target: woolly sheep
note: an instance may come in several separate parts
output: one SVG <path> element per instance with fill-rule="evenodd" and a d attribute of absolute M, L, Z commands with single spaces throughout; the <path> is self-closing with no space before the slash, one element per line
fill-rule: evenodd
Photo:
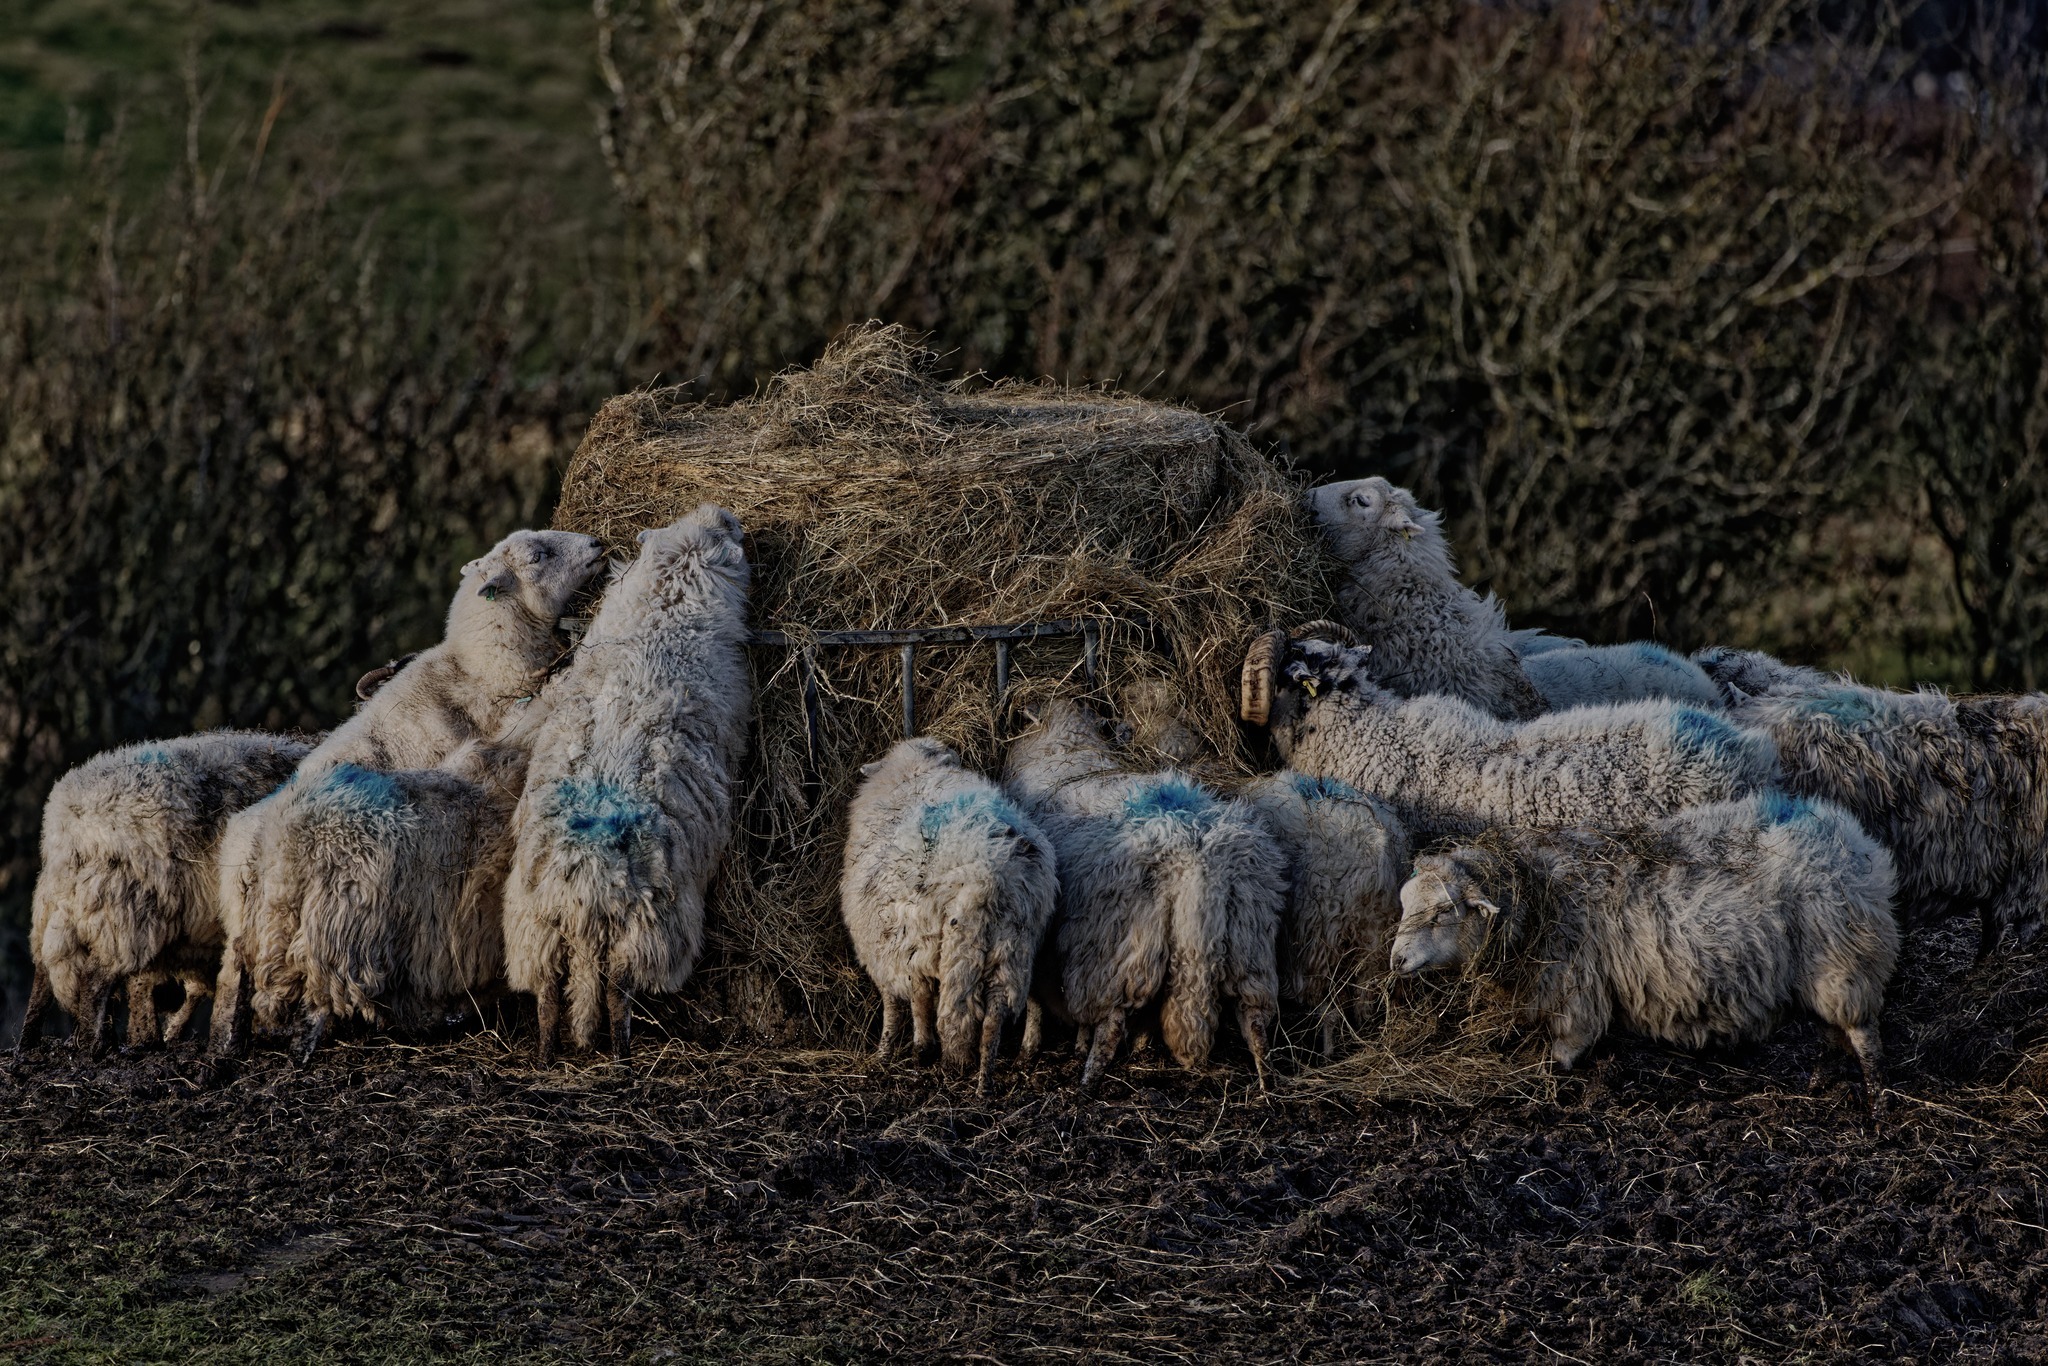
<path fill-rule="evenodd" d="M 1900 941 L 1890 906 L 1895 879 L 1891 858 L 1846 812 L 1828 803 L 1769 793 L 1682 811 L 1632 833 L 1499 829 L 1448 853 L 1422 856 L 1401 894 L 1403 912 L 1389 962 L 1398 974 L 1466 964 L 1505 988 L 1526 1021 L 1546 1027 L 1555 1063 L 1567 1069 L 1618 1019 L 1626 1028 L 1684 1048 L 1766 1035 L 1788 1008 L 1804 1008 L 1860 1065 L 1869 1099 L 1881 1086 L 1878 1018 Z"/>
<path fill-rule="evenodd" d="M 745 618 L 750 573 L 735 516 L 707 503 L 665 528 L 641 532 L 641 554 L 611 585 L 572 663 L 551 688 L 550 713 L 541 726 L 515 820 L 516 848 L 505 904 L 507 981 L 537 997 L 542 1063 L 551 1062 L 566 982 L 570 1037 L 580 1049 L 592 1045 L 602 1006 L 617 1057 L 630 1050 L 629 992 L 669 993 L 681 990 L 702 952 L 705 888 L 731 835 L 733 771 L 744 751 L 750 707 Z"/>
<path fill-rule="evenodd" d="M 2039 935 L 2048 912 L 2048 695 L 1988 696 L 1956 700 L 1938 691 L 1899 692 L 1831 681 L 1814 689 L 1751 697 L 1730 710 L 1731 719 L 1769 734 L 1778 748 L 1787 790 L 1839 803 L 1891 850 L 1899 868 L 1901 913 L 1910 921 L 1933 919 L 1974 905 L 1980 918 L 1979 957 L 2008 941 L 2021 946 Z"/>
<path fill-rule="evenodd" d="M 1242 708 L 1246 719 L 1267 724 L 1287 764 L 1309 776 L 1337 779 L 1388 801 L 1419 836 L 1470 832 L 1489 824 L 1535 825 L 1636 824 L 1685 807 L 1744 796 L 1774 784 L 1777 760 L 1769 737 L 1731 725 L 1722 715 L 1664 701 L 1579 709 L 1512 726 L 1450 696 L 1400 699 L 1371 682 L 1362 666 L 1365 651 L 1312 640 L 1292 643 L 1275 631 L 1257 640 L 1246 657 Z"/>
<path fill-rule="evenodd" d="M 1211 1053 L 1222 998 L 1235 997 L 1239 1022 L 1263 1086 L 1270 1029 L 1277 1006 L 1276 940 L 1286 892 L 1286 865 L 1274 840 L 1249 805 L 1222 800 L 1176 769 L 1142 774 L 1123 770 L 1096 714 L 1081 703 L 1062 700 L 1048 704 L 1035 726 L 1011 745 L 1004 784 L 1050 839 L 1059 861 L 1059 908 L 1040 959 L 1035 995 L 1058 1016 L 1080 1026 L 1089 1049 L 1081 1085 L 1091 1088 L 1122 1043 L 1129 1016 L 1159 1000 L 1161 1036 L 1178 1062 L 1193 1069 Z"/>
<path fill-rule="evenodd" d="M 110 750 L 69 771 L 53 788 L 44 809 L 41 874 L 33 892 L 30 943 L 35 972 L 20 1042 L 32 1045 L 40 1036 L 42 1016 L 52 998 L 77 1020 L 95 1055 L 104 1049 L 109 1000 L 118 983 L 128 984 L 129 1044 L 141 1047 L 159 1038 L 152 989 L 163 980 L 183 982 L 186 998 L 161 1032 L 165 1042 L 178 1038 L 205 995 L 224 940 L 217 900 L 217 854 L 228 817 L 277 788 L 311 747 L 293 738 L 251 732 L 222 731 Z"/>
<path fill-rule="evenodd" d="M 442 642 L 410 659 L 303 760 L 287 788 L 235 815 L 222 839 L 219 900 L 225 936 L 213 1030 L 214 1051 L 235 1053 L 244 1043 L 244 1017 L 253 1008 L 262 1029 L 278 1029 L 299 1000 L 299 983 L 288 959 L 307 889 L 302 870 L 291 865 L 274 823 L 317 776 L 346 764 L 364 770 L 427 769 L 440 764 L 464 742 L 495 733 L 513 703 L 533 693 L 559 653 L 554 625 L 604 560 L 595 538 L 560 531 L 518 531 L 464 567 Z"/>
<path fill-rule="evenodd" d="M 1698 664 L 1660 645 L 1642 641 L 1601 647 L 1583 645 L 1545 650 L 1522 656 L 1523 670 L 1545 699 L 1547 710 L 1555 712 L 1578 707 L 1665 698 L 1705 708 L 1722 708 L 1724 695 Z"/>
<path fill-rule="evenodd" d="M 1323 486 L 1311 495 L 1313 514 L 1348 576 L 1336 592 L 1341 616 L 1373 649 L 1371 675 L 1382 687 L 1404 696 L 1450 694 L 1507 721 L 1532 718 L 1547 709 L 1511 646 L 1502 607 L 1491 595 L 1482 598 L 1460 582 L 1436 512 L 1421 508 L 1411 494 L 1379 476 Z"/>
<path fill-rule="evenodd" d="M 880 1054 L 888 1059 L 900 1040 L 905 1008 L 910 1011 L 914 1051 L 921 1059 L 935 1035 L 948 1065 L 965 1071 L 979 1050 L 978 1088 L 987 1091 L 1003 1029 L 1026 1008 L 1037 949 L 1051 917 L 1058 889 L 1055 854 L 1043 833 L 990 780 L 963 768 L 956 753 L 935 739 L 905 739 L 863 770 L 864 781 L 851 806 L 842 888 L 842 911 L 857 957 L 882 994 L 884 1015 Z"/>
<path fill-rule="evenodd" d="M 525 777 L 528 748 L 502 738 L 468 742 L 437 769 L 382 772 L 344 764 L 311 780 L 284 830 L 288 859 L 304 880 L 300 927 L 288 950 L 289 972 L 305 1000 L 306 1024 L 297 1055 L 305 1062 L 335 1022 L 383 1023 L 413 1033 L 442 1022 L 452 1004 L 490 993 L 503 974 L 502 894 L 512 856 L 512 813 Z"/>
<path fill-rule="evenodd" d="M 1290 866 L 1290 894 L 1278 946 L 1279 995 L 1321 1013 L 1321 1050 L 1326 1059 L 1335 1052 L 1338 1025 L 1384 974 L 1392 933 L 1399 916 L 1398 894 L 1410 855 L 1406 830 L 1388 805 L 1341 782 L 1284 769 L 1252 782 L 1241 793 L 1277 838 Z"/>

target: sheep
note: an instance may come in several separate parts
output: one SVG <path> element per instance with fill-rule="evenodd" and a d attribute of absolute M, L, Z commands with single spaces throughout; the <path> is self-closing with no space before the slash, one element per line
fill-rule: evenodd
<path fill-rule="evenodd" d="M 1392 971 L 1405 975 L 1462 964 L 1504 988 L 1526 1023 L 1543 1023 L 1556 1066 L 1568 1070 L 1617 1017 L 1626 1028 L 1684 1048 L 1761 1036 L 1790 1008 L 1804 1008 L 1861 1067 L 1866 1096 L 1873 1104 L 1882 1085 L 1878 1017 L 1899 949 L 1899 930 L 1890 908 L 1896 880 L 1890 855 L 1846 812 L 1830 803 L 1769 793 L 1684 810 L 1629 833 L 1498 828 L 1449 853 L 1424 855 L 1401 892 L 1402 915 L 1390 957 Z"/>
<path fill-rule="evenodd" d="M 18 1046 L 36 1043 L 43 1015 L 52 998 L 78 1021 L 94 1056 L 104 1051 L 110 993 L 125 980 L 128 988 L 128 1043 L 136 1047 L 177 1040 L 210 987 L 210 966 L 218 961 L 223 939 L 217 896 L 217 854 L 228 817 L 277 788 L 311 747 L 290 737 L 242 731 L 218 731 L 172 740 L 137 744 L 101 754 L 68 772 L 53 788 L 44 808 L 41 874 L 33 891 L 30 948 L 35 967 L 29 1007 Z M 159 982 L 175 978 L 183 983 L 186 997 L 159 1035 L 152 991 Z"/>
<path fill-rule="evenodd" d="M 858 959 L 883 996 L 881 1058 L 891 1058 L 900 1040 L 905 1006 L 910 1009 L 914 1052 L 921 1060 L 935 1035 L 948 1066 L 965 1071 L 980 1040 L 978 1091 L 986 1094 L 1004 1027 L 1025 1010 L 1038 948 L 1054 909 L 1058 889 L 1056 856 L 1044 834 L 988 779 L 963 768 L 956 752 L 934 739 L 916 738 L 899 742 L 880 760 L 863 767 L 863 783 L 851 805 L 842 886 L 842 913 Z"/>
<path fill-rule="evenodd" d="M 1239 795 L 1258 812 L 1278 840 L 1289 865 L 1290 893 L 1277 951 L 1280 997 L 1321 1012 L 1321 1052 L 1326 1059 L 1335 1053 L 1338 1026 L 1383 975 L 1388 947 L 1399 914 L 1398 893 L 1410 853 L 1406 829 L 1389 806 L 1339 781 L 1283 769 L 1249 783 Z"/>
<path fill-rule="evenodd" d="M 1130 1014 L 1160 1002 L 1160 1034 L 1177 1061 L 1190 1069 L 1204 1064 L 1212 1049 L 1221 998 L 1235 997 L 1239 1023 L 1263 1088 L 1271 1024 L 1277 1008 L 1276 940 L 1287 888 L 1285 862 L 1272 836 L 1249 805 L 1222 800 L 1177 769 L 1141 774 L 1122 769 L 1097 715 L 1084 704 L 1062 699 L 1047 705 L 1034 727 L 1010 745 L 1004 786 L 1052 841 L 1059 869 L 1059 906 L 1035 977 L 1034 998 L 1080 1028 L 1088 1050 L 1081 1085 L 1091 1089 L 1121 1045 Z M 1027 1024 L 1027 1046 L 1038 1032 Z"/>
<path fill-rule="evenodd" d="M 668 527 L 640 533 L 641 554 L 609 588 L 574 660 L 555 684 L 514 819 L 517 845 L 504 908 L 508 983 L 537 997 L 540 1062 L 551 1063 L 566 983 L 569 1035 L 579 1049 L 592 1046 L 602 1005 L 616 1057 L 630 1050 L 630 992 L 671 993 L 683 988 L 703 948 L 705 888 L 731 835 L 733 772 L 744 752 L 751 701 L 745 621 L 750 572 L 735 516 L 706 503 Z"/>
<path fill-rule="evenodd" d="M 1330 547 L 1346 568 L 1347 580 L 1338 590 L 1339 613 L 1375 650 L 1369 669 L 1375 682 L 1402 696 L 1445 694 L 1461 698 L 1504 720 L 1527 720 L 1547 711 L 1665 697 L 1702 706 L 1720 706 L 1720 693 L 1696 664 L 1649 642 L 1599 647 L 1533 630 L 1509 630 L 1501 606 L 1491 594 L 1483 598 L 1460 582 L 1436 512 L 1421 508 L 1411 493 L 1378 476 L 1320 487 L 1312 494 L 1312 511 Z"/>
<path fill-rule="evenodd" d="M 1313 777 L 1334 778 L 1390 802 L 1417 837 L 1469 833 L 1489 824 L 1564 826 L 1586 823 L 1635 824 L 1681 808 L 1748 795 L 1776 782 L 1776 756 L 1769 737 L 1733 726 L 1721 715 L 1665 701 L 1576 709 L 1516 725 L 1500 722 L 1472 705 L 1447 696 L 1402 699 L 1377 686 L 1365 674 L 1365 648 L 1347 648 L 1313 640 L 1292 643 L 1275 630 L 1255 640 L 1245 659 L 1241 710 L 1246 720 L 1267 725 L 1288 765 Z"/>
<path fill-rule="evenodd" d="M 238 1053 L 245 1042 L 244 1016 L 253 1009 L 263 1029 L 276 1030 L 298 1001 L 299 984 L 288 959 L 307 889 L 302 870 L 291 864 L 276 824 L 321 775 L 344 765 L 371 771 L 433 768 L 465 742 L 494 733 L 515 701 L 533 694 L 560 652 L 554 634 L 555 623 L 605 560 L 595 538 L 561 531 L 517 531 L 464 567 L 442 642 L 405 662 L 350 717 L 307 754 L 284 789 L 236 814 L 222 838 L 219 900 L 225 933 L 212 1035 L 214 1053 Z"/>
<path fill-rule="evenodd" d="M 1542 713 L 1546 705 L 1512 648 L 1502 607 L 1491 594 L 1483 598 L 1460 582 L 1436 512 L 1421 508 L 1411 494 L 1378 476 L 1323 486 L 1311 495 L 1312 510 L 1326 540 L 1347 571 L 1336 595 L 1342 619 L 1373 647 L 1372 674 L 1380 686 L 1404 696 L 1451 694 L 1503 720 L 1526 720 Z"/>
<path fill-rule="evenodd" d="M 1832 680 L 1816 685 L 1809 679 L 1750 667 L 1736 686 L 1788 687 L 1796 690 L 1748 697 L 1729 711 L 1732 720 L 1770 735 L 1780 754 L 1786 790 L 1838 803 L 1890 849 L 1900 868 L 1900 910 L 1909 923 L 1930 920 L 1973 905 L 1979 914 L 1979 958 L 2008 941 L 2022 946 L 2040 934 L 2048 904 L 2048 694 L 1954 699 L 1934 689 L 1903 693 Z"/>
<path fill-rule="evenodd" d="M 1609 646 L 1570 645 L 1522 655 L 1522 667 L 1553 713 L 1578 707 L 1664 698 L 1703 708 L 1719 709 L 1725 705 L 1723 692 L 1697 663 L 1655 643 L 1641 641 Z"/>
<path fill-rule="evenodd" d="M 441 1022 L 452 1003 L 490 993 L 503 974 L 502 894 L 512 855 L 512 813 L 524 780 L 528 748 L 502 735 L 490 741 L 468 741 L 437 769 L 382 772 L 344 764 L 311 780 L 285 826 L 286 857 L 303 879 L 299 931 L 288 947 L 288 971 L 305 1001 L 306 1020 L 295 1054 L 305 1064 L 335 1022 L 353 1020 L 417 1032 Z"/>

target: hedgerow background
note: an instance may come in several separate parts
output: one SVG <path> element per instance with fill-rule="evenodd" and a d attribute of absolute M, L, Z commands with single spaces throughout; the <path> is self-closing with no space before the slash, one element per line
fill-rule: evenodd
<path fill-rule="evenodd" d="M 2040 687 L 2048 512 L 2039 460 L 2048 407 L 2041 5 L 1930 5 L 1882 14 L 1801 0 L 1682 6 L 1316 0 L 1296 6 L 1172 3 L 539 3 L 187 5 L 6 0 L 0 17 L 0 783 L 0 950 L 17 981 L 41 800 L 62 769 L 111 744 L 217 724 L 323 727 L 344 713 L 361 669 L 434 637 L 456 567 L 509 528 L 546 518 L 561 466 L 602 397 L 658 378 L 734 395 L 868 316 L 919 328 L 964 371 L 1097 381 L 1222 412 L 1315 473 L 1384 472 L 1446 508 L 1464 568 L 1522 619 L 1593 637 L 1751 643 L 1883 681 Z"/>

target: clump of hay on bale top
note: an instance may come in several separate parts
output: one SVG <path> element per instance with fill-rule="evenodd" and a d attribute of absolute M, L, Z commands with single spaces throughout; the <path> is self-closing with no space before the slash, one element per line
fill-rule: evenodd
<path fill-rule="evenodd" d="M 1236 722 L 1235 687 L 1243 643 L 1261 628 L 1328 614 L 1328 566 L 1302 510 L 1302 484 L 1229 427 L 1182 407 L 1048 384 L 941 382 L 935 357 L 899 328 L 871 324 L 843 335 L 812 369 L 782 373 L 752 400 L 709 407 L 672 388 L 617 397 L 599 412 L 569 469 L 555 523 L 630 550 L 634 535 L 710 500 L 735 510 L 747 530 L 753 566 L 752 628 L 787 633 L 792 647 L 756 647 L 757 725 L 741 786 L 740 832 L 712 892 L 710 948 L 688 1003 L 702 1025 L 714 1014 L 770 1039 L 855 1040 L 873 1012 L 838 917 L 837 882 L 847 807 L 861 768 L 901 735 L 899 651 L 893 648 L 815 649 L 818 752 L 812 750 L 799 661 L 817 631 L 1004 625 L 1082 618 L 1100 627 L 1097 682 L 1086 680 L 1079 638 L 1014 646 L 1012 698 L 1066 691 L 1116 705 L 1131 688 L 1169 683 L 1187 724 L 1205 743 L 1212 778 L 1248 773 L 1253 760 Z M 919 729 L 957 747 L 972 766 L 995 772 L 1006 740 L 994 697 L 994 645 L 919 645 L 914 662 Z"/>

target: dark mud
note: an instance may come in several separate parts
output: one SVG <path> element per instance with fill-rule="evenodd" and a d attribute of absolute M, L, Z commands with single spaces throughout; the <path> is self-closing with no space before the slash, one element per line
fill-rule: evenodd
<path fill-rule="evenodd" d="M 1083 1101 L 1065 1055 L 1004 1080 L 989 1101 L 931 1075 L 875 1074 L 855 1056 L 650 1046 L 627 1067 L 595 1062 L 541 1074 L 495 1034 L 424 1048 L 376 1040 L 334 1046 L 304 1072 L 261 1052 L 232 1080 L 202 1089 L 192 1051 L 88 1064 L 51 1045 L 0 1083 L 0 1358 L 28 1361 L 247 1359 L 1021 1360 L 2048 1360 L 2048 957 L 1971 968 L 1955 936 L 1918 938 L 1886 1029 L 1894 1083 L 1874 1124 L 1843 1084 L 1809 1095 L 1815 1032 L 1792 1024 L 1766 1046 L 1696 1058 L 1622 1040 L 1589 1074 L 1475 1106 L 1378 1104 L 1294 1092 L 1261 1100 L 1232 1069 L 1194 1078 L 1142 1058 Z"/>

